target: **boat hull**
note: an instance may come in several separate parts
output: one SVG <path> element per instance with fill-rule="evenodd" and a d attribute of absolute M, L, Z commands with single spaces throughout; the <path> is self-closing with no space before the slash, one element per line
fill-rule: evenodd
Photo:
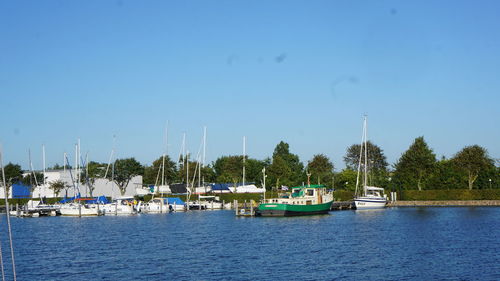
<path fill-rule="evenodd" d="M 384 198 L 379 199 L 371 198 L 366 198 L 360 197 L 362 198 L 355 198 L 354 201 L 355 207 L 357 210 L 368 209 L 381 209 L 386 207 L 387 200 Z"/>
<path fill-rule="evenodd" d="M 300 216 L 311 215 L 326 214 L 330 211 L 331 205 L 333 201 L 321 204 L 307 205 L 302 205 L 282 204 L 270 203 L 260 204 L 256 212 L 256 216 L 270 217 L 293 216 Z"/>

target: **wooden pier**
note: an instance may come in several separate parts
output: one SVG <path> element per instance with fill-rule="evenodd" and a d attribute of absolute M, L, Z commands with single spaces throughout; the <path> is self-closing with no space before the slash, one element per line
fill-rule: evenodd
<path fill-rule="evenodd" d="M 353 201 L 334 201 L 331 206 L 330 210 L 334 211 L 335 210 L 349 210 L 354 209 L 353 206 Z"/>

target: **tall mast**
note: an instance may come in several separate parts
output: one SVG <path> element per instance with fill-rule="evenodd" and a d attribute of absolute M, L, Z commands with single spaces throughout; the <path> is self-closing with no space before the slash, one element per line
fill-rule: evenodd
<path fill-rule="evenodd" d="M 42 146 L 42 150 L 43 166 L 43 191 L 45 197 L 46 180 L 46 166 L 45 151 L 45 147 L 43 143 Z M 44 201 L 43 203 L 45 203 Z"/>
<path fill-rule="evenodd" d="M 165 183 L 164 178 L 165 180 L 165 164 L 166 150 L 163 154 L 162 161 L 162 174 L 161 185 L 162 187 Z M 168 129 L 166 126 L 165 136 L 166 144 L 165 144 L 167 147 L 167 139 Z"/>
<path fill-rule="evenodd" d="M 368 165 L 367 167 L 368 162 L 367 157 L 367 118 L 365 114 L 364 119 L 364 147 L 365 145 L 364 152 L 365 156 L 364 170 L 364 187 L 366 187 L 368 183 L 367 176 L 368 175 L 367 171 Z"/>
<path fill-rule="evenodd" d="M 204 126 L 203 143 L 203 150 L 202 163 L 201 167 L 202 169 L 205 165 L 206 155 L 206 131 L 207 127 L 205 126 Z M 205 186 L 204 176 L 203 179 L 203 186 Z M 201 176 L 201 171 L 200 173 L 200 178 Z M 205 190 L 206 192 L 206 189 Z"/>
<path fill-rule="evenodd" d="M 163 162 L 163 171 L 165 171 L 165 157 L 168 156 L 168 130 L 169 122 L 167 119 L 167 123 L 165 131 L 165 154 Z M 166 176 L 164 176 L 165 178 L 165 184 L 167 184 Z"/>
<path fill-rule="evenodd" d="M 75 174 L 75 181 L 76 181 L 75 185 L 76 189 L 75 192 L 75 196 L 77 196 L 76 192 L 77 192 L 79 184 L 78 168 L 78 144 L 75 144 L 75 168 L 74 166 Z"/>
<path fill-rule="evenodd" d="M 246 136 L 244 136 L 243 139 L 243 179 L 242 186 L 245 186 L 245 182 L 246 176 L 245 171 L 246 173 L 245 169 L 246 147 Z"/>

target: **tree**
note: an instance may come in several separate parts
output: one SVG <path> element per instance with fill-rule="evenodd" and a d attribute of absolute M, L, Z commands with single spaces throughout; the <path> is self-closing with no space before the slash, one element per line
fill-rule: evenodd
<path fill-rule="evenodd" d="M 262 170 L 263 168 L 268 166 L 265 161 L 255 159 L 251 158 L 247 158 L 245 166 L 246 166 L 246 178 L 247 182 L 255 183 L 257 186 L 262 185 Z"/>
<path fill-rule="evenodd" d="M 275 147 L 272 159 L 272 162 L 268 169 L 269 178 L 271 183 L 276 183 L 276 186 L 282 185 L 291 186 L 300 184 L 303 174 L 304 165 L 300 161 L 298 156 L 289 152 L 289 144 L 282 141 Z"/>
<path fill-rule="evenodd" d="M 66 188 L 66 185 L 64 181 L 60 180 L 56 180 L 49 183 L 49 188 L 53 190 L 56 197 L 59 195 L 60 191 Z"/>
<path fill-rule="evenodd" d="M 20 165 L 14 164 L 13 164 L 9 162 L 8 164 L 4 166 L 5 179 L 6 187 L 6 193 L 9 194 L 10 188 L 13 184 L 22 180 L 23 176 L 23 172 Z"/>
<path fill-rule="evenodd" d="M 467 146 L 457 153 L 452 160 L 457 167 L 461 170 L 466 173 L 468 180 L 468 187 L 470 191 L 473 187 L 473 184 L 481 171 L 486 169 L 490 169 L 494 166 L 493 161 L 488 155 L 487 150 L 478 145 L 474 145 L 470 146 Z"/>
<path fill-rule="evenodd" d="M 95 188 L 95 182 L 97 178 L 104 178 L 107 167 L 107 164 L 92 161 L 87 164 L 87 165 L 86 169 L 83 169 L 81 176 L 81 182 L 86 183 L 89 189 L 90 196 L 93 196 L 93 192 Z M 87 173 L 88 170 L 88 175 Z"/>
<path fill-rule="evenodd" d="M 31 172 L 27 174 L 23 176 L 24 177 L 20 180 L 24 185 L 35 186 L 43 184 L 44 177 L 43 173 L 37 172 Z"/>
<path fill-rule="evenodd" d="M 334 166 L 328 158 L 328 157 L 323 154 L 316 154 L 311 161 L 309 161 L 306 169 L 311 175 L 311 181 L 318 180 L 318 184 L 322 183 L 328 185 L 332 182 L 333 176 L 333 172 Z"/>
<path fill-rule="evenodd" d="M 437 161 L 427 183 L 433 189 L 456 189 L 467 188 L 466 178 L 463 174 L 451 160 L 442 157 L 442 160 Z"/>
<path fill-rule="evenodd" d="M 367 145 L 368 163 L 370 170 L 385 170 L 388 165 L 387 161 L 382 149 L 376 145 L 371 143 L 370 141 L 367 141 Z M 357 170 L 360 159 L 360 144 L 354 144 L 347 148 L 346 154 L 344 157 L 344 161 L 347 167 L 353 170 Z M 361 162 L 364 163 L 364 152 L 361 158 Z"/>
<path fill-rule="evenodd" d="M 213 165 L 217 182 L 221 182 L 226 183 L 230 182 L 233 183 L 238 183 L 242 179 L 243 161 L 243 156 L 222 156 L 215 161 Z"/>
<path fill-rule="evenodd" d="M 116 183 L 119 188 L 121 195 L 125 194 L 128 184 L 133 177 L 143 174 L 144 170 L 143 166 L 134 158 L 127 158 L 125 159 L 117 159 L 114 164 L 114 176 L 112 179 L 112 173 L 108 173 L 107 177 L 111 179 Z"/>
<path fill-rule="evenodd" d="M 347 168 L 340 172 L 335 174 L 335 189 L 340 189 L 354 191 L 356 186 L 356 182 L 357 172 L 351 169 Z"/>
<path fill-rule="evenodd" d="M 286 161 L 280 156 L 275 156 L 271 165 L 269 166 L 268 173 L 272 183 L 274 182 L 277 189 L 280 185 L 292 185 L 292 183 L 290 179 L 292 178 L 292 171 L 290 167 Z"/>
<path fill-rule="evenodd" d="M 149 184 L 157 184 L 157 180 L 161 185 L 162 170 L 163 160 L 163 156 L 160 156 L 158 159 L 154 160 L 151 166 L 145 167 L 144 171 L 144 175 L 143 182 Z M 176 164 L 167 154 L 165 157 L 165 171 L 164 169 L 165 177 L 164 182 L 168 183 L 169 182 L 176 182 L 178 175 Z"/>
<path fill-rule="evenodd" d="M 428 146 L 423 137 L 417 137 L 407 151 L 403 153 L 399 160 L 395 165 L 394 177 L 405 187 L 408 188 L 416 185 L 421 192 L 424 183 L 428 180 L 436 165 L 436 157 L 432 150 Z"/>

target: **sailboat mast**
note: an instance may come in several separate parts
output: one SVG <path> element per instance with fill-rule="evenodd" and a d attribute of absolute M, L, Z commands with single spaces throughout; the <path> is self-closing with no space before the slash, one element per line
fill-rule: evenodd
<path fill-rule="evenodd" d="M 43 143 L 42 146 L 42 150 L 43 166 L 43 191 L 45 197 L 46 180 L 46 164 L 45 151 L 45 147 Z M 43 202 L 41 203 L 46 203 L 44 202 Z"/>
<path fill-rule="evenodd" d="M 365 190 L 368 183 L 367 176 L 368 178 L 367 167 L 368 169 L 367 150 L 367 118 L 365 114 L 364 121 L 364 147 L 365 145 L 364 152 L 364 161 L 364 186 Z M 365 191 L 366 193 L 366 190 Z"/>
<path fill-rule="evenodd" d="M 245 182 L 246 176 L 245 171 L 246 173 L 245 167 L 246 145 L 246 136 L 244 136 L 243 139 L 243 179 L 242 186 L 245 186 Z"/>
<path fill-rule="evenodd" d="M 167 123 L 165 131 L 165 153 L 163 161 L 163 173 L 165 173 L 165 158 L 168 154 L 168 129 L 169 121 L 167 121 Z M 165 179 L 165 184 L 167 184 L 166 176 L 164 174 L 163 176 Z"/>
<path fill-rule="evenodd" d="M 202 165 L 201 167 L 203 168 L 205 164 L 206 156 L 206 131 L 207 127 L 205 126 L 204 126 L 203 143 L 203 152 L 202 161 Z M 205 186 L 204 176 L 202 182 L 203 182 L 203 186 Z"/>

